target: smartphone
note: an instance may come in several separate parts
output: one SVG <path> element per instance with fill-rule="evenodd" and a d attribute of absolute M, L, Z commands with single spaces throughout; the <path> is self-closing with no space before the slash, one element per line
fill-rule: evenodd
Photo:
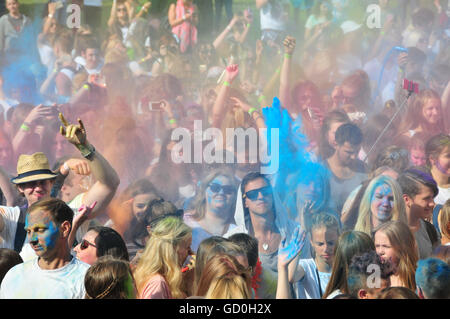
<path fill-rule="evenodd" d="M 157 102 L 151 101 L 148 104 L 148 110 L 151 111 L 158 111 L 162 110 L 162 106 L 164 105 L 164 102 L 162 101 Z"/>

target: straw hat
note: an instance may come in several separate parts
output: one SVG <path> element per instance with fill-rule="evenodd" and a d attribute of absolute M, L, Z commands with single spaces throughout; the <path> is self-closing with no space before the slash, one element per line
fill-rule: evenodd
<path fill-rule="evenodd" d="M 19 157 L 17 165 L 17 177 L 11 179 L 11 183 L 18 184 L 29 182 L 56 178 L 57 174 L 53 173 L 50 169 L 49 163 L 47 158 L 45 154 L 41 152 L 38 152 L 31 155 L 27 155 L 23 154 Z"/>

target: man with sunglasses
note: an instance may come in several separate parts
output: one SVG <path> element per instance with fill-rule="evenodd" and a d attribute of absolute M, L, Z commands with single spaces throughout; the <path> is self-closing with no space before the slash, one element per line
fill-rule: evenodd
<path fill-rule="evenodd" d="M 71 256 L 68 240 L 71 230 L 73 215 L 72 209 L 60 199 L 48 198 L 32 204 L 26 217 L 25 227 L 28 240 L 37 257 L 33 259 L 17 265 L 9 270 L 2 281 L 0 291 L 0 298 L 5 299 L 83 299 L 85 295 L 84 277 L 89 265 Z"/>
<path fill-rule="evenodd" d="M 242 180 L 240 189 L 242 196 L 238 195 L 236 209 L 235 218 L 237 225 L 233 232 L 228 234 L 230 236 L 236 233 L 246 233 L 258 240 L 258 252 L 264 274 L 260 278 L 264 278 L 260 285 L 258 292 L 258 297 L 273 299 L 276 297 L 276 284 L 278 276 L 278 251 L 281 243 L 284 238 L 289 242 L 298 224 L 294 221 L 289 219 L 286 211 L 282 206 L 281 201 L 273 191 L 270 181 L 267 176 L 257 172 L 250 172 Z M 304 258 L 305 251 L 302 251 L 301 258 Z"/>

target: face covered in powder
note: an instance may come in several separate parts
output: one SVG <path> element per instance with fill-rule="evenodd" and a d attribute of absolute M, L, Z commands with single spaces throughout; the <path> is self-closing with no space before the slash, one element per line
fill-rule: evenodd
<path fill-rule="evenodd" d="M 50 255 L 54 253 L 57 249 L 57 244 L 60 237 L 60 233 L 58 225 L 53 221 L 49 212 L 42 210 L 38 209 L 29 213 L 26 218 L 25 228 L 27 233 L 27 236 L 31 246 L 35 252 L 37 256 L 41 257 L 45 257 Z"/>
<path fill-rule="evenodd" d="M 375 190 L 371 199 L 371 206 L 372 220 L 378 223 L 383 223 L 389 221 L 392 217 L 392 210 L 394 206 L 394 198 L 392 190 L 390 186 L 386 184 L 382 184 L 375 188 Z"/>

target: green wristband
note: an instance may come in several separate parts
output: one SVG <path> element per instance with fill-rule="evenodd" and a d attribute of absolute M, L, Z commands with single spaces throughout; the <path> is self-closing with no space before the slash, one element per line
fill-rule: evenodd
<path fill-rule="evenodd" d="M 228 81 L 224 81 L 223 84 L 225 86 L 229 87 L 231 85 Z"/>
<path fill-rule="evenodd" d="M 290 54 L 286 53 L 285 52 L 284 57 L 289 59 L 293 56 Z"/>
<path fill-rule="evenodd" d="M 176 124 L 176 122 L 177 124 L 176 119 L 173 118 L 169 120 L 169 123 L 172 124 Z"/>
<path fill-rule="evenodd" d="M 253 107 L 249 109 L 248 113 L 251 117 L 253 113 L 254 112 L 258 110 L 258 109 L 254 107 Z"/>
<path fill-rule="evenodd" d="M 261 103 L 266 97 L 264 95 L 260 95 L 258 99 L 258 103 L 259 101 Z"/>
<path fill-rule="evenodd" d="M 21 129 L 24 131 L 30 131 L 30 127 L 24 123 L 20 126 L 20 130 Z"/>

